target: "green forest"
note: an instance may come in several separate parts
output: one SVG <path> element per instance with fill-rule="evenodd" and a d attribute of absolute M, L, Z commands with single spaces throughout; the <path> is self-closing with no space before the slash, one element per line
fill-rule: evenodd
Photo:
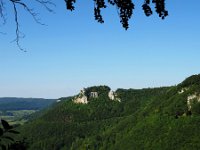
<path fill-rule="evenodd" d="M 99 98 L 91 99 L 88 104 L 77 104 L 72 101 L 73 97 L 63 98 L 59 103 L 55 103 L 49 108 L 39 113 L 32 119 L 23 125 L 14 129 L 21 133 L 13 137 L 20 141 L 25 140 L 25 147 L 29 150 L 196 150 L 200 149 L 200 102 L 200 75 L 193 75 L 185 80 L 181 83 L 175 86 L 154 88 L 138 89 L 117 89 L 116 92 L 121 101 L 110 100 L 107 93 L 111 89 L 107 86 L 100 86 L 90 87 L 86 89 L 86 94 L 90 91 L 95 91 L 100 92 Z M 189 99 L 191 95 L 193 98 Z"/>
<path fill-rule="evenodd" d="M 56 102 L 56 100 L 54 99 L 33 98 L 25 98 L 7 97 L 2 97 L 4 98 L 0 98 L 0 118 L 5 120 L 9 122 L 11 124 L 16 126 L 20 124 L 23 124 L 34 116 L 38 113 L 40 113 L 39 111 L 51 106 L 52 104 Z"/>
<path fill-rule="evenodd" d="M 1 111 L 16 110 L 14 111 L 21 110 L 40 110 L 48 106 L 49 106 L 56 101 L 55 99 L 51 99 L 35 98 L 23 98 L 7 97 L 3 97 L 5 98 L 0 98 L 0 109 Z"/>

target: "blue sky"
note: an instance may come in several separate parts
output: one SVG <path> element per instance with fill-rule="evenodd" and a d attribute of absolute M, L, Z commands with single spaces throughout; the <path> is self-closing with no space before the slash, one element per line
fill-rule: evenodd
<path fill-rule="evenodd" d="M 193 0 L 191 4 L 185 0 L 168 1 L 166 6 L 169 11 L 169 16 L 163 21 L 155 14 L 148 18 L 144 16 L 141 6 L 143 1 L 135 3 L 136 7 L 133 17 L 130 22 L 130 28 L 127 32 L 122 28 L 115 10 L 113 7 L 102 12 L 106 23 L 100 24 L 95 21 L 93 15 L 93 1 L 78 1 L 74 12 L 70 12 L 66 11 L 64 2 L 56 2 L 57 6 L 54 8 L 55 14 L 47 13 L 43 8 L 36 4 L 33 5 L 40 14 L 41 21 L 48 25 L 46 26 L 41 26 L 35 23 L 30 16 L 22 10 L 20 10 L 20 23 L 21 31 L 26 34 L 25 38 L 21 40 L 21 45 L 29 51 L 25 53 L 20 51 L 15 44 L 10 42 L 15 38 L 15 25 L 13 21 L 12 11 L 11 7 L 7 4 L 7 25 L 1 26 L 0 31 L 6 33 L 6 35 L 0 35 L 0 97 L 10 96 L 23 97 L 33 97 L 56 98 L 72 95 L 78 92 L 81 88 L 96 85 L 107 85 L 114 89 L 119 88 L 141 88 L 165 86 L 174 85 L 179 83 L 187 77 L 191 75 L 200 73 L 200 61 L 199 57 L 200 53 L 200 21 L 199 17 L 200 11 L 198 7 L 200 4 L 200 0 Z"/>

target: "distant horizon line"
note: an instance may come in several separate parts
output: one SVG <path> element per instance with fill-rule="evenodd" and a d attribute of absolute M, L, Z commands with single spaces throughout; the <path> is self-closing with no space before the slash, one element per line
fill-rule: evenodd
<path fill-rule="evenodd" d="M 150 87 L 136 88 L 114 88 L 116 89 L 112 91 L 115 91 L 118 89 L 123 89 L 127 90 L 131 89 L 136 90 L 149 89 L 160 88 L 171 87 L 176 86 L 181 83 L 188 78 L 192 76 L 199 75 L 200 75 L 200 74 L 196 73 L 198 74 L 194 74 L 187 77 L 181 82 L 173 85 L 155 86 Z M 31 97 L 33 96 L 28 97 L 18 96 L 20 97 L 14 96 L 3 96 L 1 97 L 0 95 L 0 98 L 16 98 L 29 99 L 27 98 L 32 99 L 45 99 L 54 100 L 62 98 L 71 97 L 76 95 L 77 94 L 73 94 L 66 96 L 61 96 L 56 98 L 52 98 L 36 97 Z M 101 84 L 103 85 L 98 85 L 88 86 L 85 88 L 96 86 L 106 86 L 110 87 L 110 86 L 103 84 L 105 85 Z M 86 87 L 81 87 L 83 88 L 79 89 L 79 91 L 84 88 Z M 112 88 L 110 89 L 112 90 Z"/>
<path fill-rule="evenodd" d="M 29 99 L 27 98 L 32 99 L 49 99 L 50 100 L 63 98 L 68 97 L 74 96 L 77 94 L 73 95 L 74 94 L 67 96 L 61 96 L 57 98 L 50 98 L 38 97 L 34 97 L 30 96 L 32 97 L 28 97 L 18 96 L 20 97 L 16 96 L 3 96 L 1 97 L 0 95 L 0 99 L 3 98 L 16 98 Z M 178 85 L 176 83 L 175 85 L 163 86 L 148 87 L 140 88 L 118 88 L 114 90 L 110 89 L 113 91 L 116 91 L 118 89 L 122 89 L 127 90 L 131 89 L 135 90 L 150 89 L 158 88 L 162 88 L 176 86 Z M 80 89 L 79 90 L 79 91 L 84 88 L 87 88 L 95 86 L 103 86 L 101 85 L 94 85 L 92 86 L 84 87 Z"/>

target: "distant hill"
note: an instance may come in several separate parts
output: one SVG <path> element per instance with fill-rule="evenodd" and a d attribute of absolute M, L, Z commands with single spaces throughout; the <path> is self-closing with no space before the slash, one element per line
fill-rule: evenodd
<path fill-rule="evenodd" d="M 23 98 L 7 97 L 3 97 L 5 98 L 0 98 L 0 111 L 15 110 L 40 110 L 50 105 L 56 101 L 55 99 L 50 99 L 34 98 Z"/>
<path fill-rule="evenodd" d="M 101 97 L 92 99 L 86 104 L 77 104 L 73 102 L 73 97 L 64 99 L 59 103 L 56 104 L 37 118 L 27 123 L 19 128 L 22 137 L 26 137 L 29 144 L 29 150 L 44 150 L 54 150 L 129 150 L 196 150 L 200 149 L 200 75 L 195 75 L 188 78 L 177 86 L 164 87 L 158 88 L 134 89 L 118 89 L 115 92 L 121 101 L 113 101 L 108 98 L 107 93 L 109 91 L 102 92 L 101 87 L 92 88 L 92 92 L 97 92 L 101 89 Z"/>

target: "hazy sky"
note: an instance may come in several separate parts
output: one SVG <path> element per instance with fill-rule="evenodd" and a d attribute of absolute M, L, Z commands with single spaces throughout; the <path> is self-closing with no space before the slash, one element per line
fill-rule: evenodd
<path fill-rule="evenodd" d="M 200 12 L 200 0 L 192 0 L 190 4 L 188 0 L 167 0 L 167 8 L 169 11 L 169 16 L 163 21 L 155 14 L 149 18 L 145 17 L 141 8 L 142 1 L 136 5 L 133 17 L 130 22 L 130 28 L 127 32 L 122 28 L 116 12 L 114 8 L 108 9 L 103 11 L 103 15 L 105 20 L 105 24 L 100 24 L 95 21 L 93 15 L 93 4 L 92 0 L 77 1 L 77 9 L 73 13 L 66 11 L 64 1 L 56 2 L 55 14 L 50 14 L 38 5 L 33 6 L 40 15 L 41 21 L 49 26 L 41 26 L 37 24 L 32 20 L 31 16 L 21 9 L 20 14 L 20 23 L 21 31 L 25 33 L 26 37 L 21 40 L 21 45 L 29 51 L 25 53 L 18 49 L 15 43 L 10 43 L 15 37 L 15 26 L 11 7 L 7 4 L 7 24 L 4 26 L 0 26 L 0 32 L 6 32 L 6 35 L 0 35 L 0 97 L 16 96 L 17 97 L 34 97 L 55 98 L 72 95 L 78 92 L 82 87 L 86 87 L 94 85 L 107 85 L 114 89 L 119 88 L 139 88 L 176 85 L 190 75 L 200 73 L 200 20 L 199 16 Z"/>

